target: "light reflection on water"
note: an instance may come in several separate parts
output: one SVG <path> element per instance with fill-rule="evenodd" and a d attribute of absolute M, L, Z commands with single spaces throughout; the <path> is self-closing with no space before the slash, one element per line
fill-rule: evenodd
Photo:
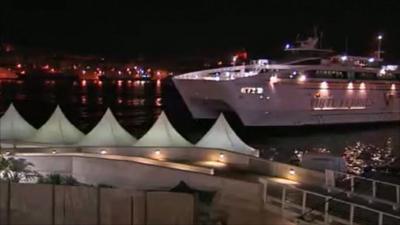
<path fill-rule="evenodd" d="M 16 106 L 22 115 L 37 128 L 46 121 L 54 109 L 56 104 L 60 104 L 67 117 L 82 131 L 87 132 L 100 120 L 107 107 L 111 107 L 121 125 L 136 137 L 142 136 L 149 128 L 163 109 L 179 132 L 194 143 L 212 126 L 213 120 L 196 120 L 192 119 L 186 107 L 178 93 L 170 81 L 79 81 L 2 81 L 0 83 L 0 115 L 6 110 L 10 102 L 15 102 Z M 236 118 L 228 115 L 228 119 L 237 133 L 249 144 L 261 150 L 261 155 L 267 158 L 273 157 L 278 160 L 287 162 L 295 149 L 303 151 L 320 148 L 325 148 L 335 154 L 341 154 L 347 146 L 354 145 L 358 142 L 378 146 L 383 146 L 388 138 L 392 139 L 393 154 L 400 154 L 400 125 L 370 125 L 358 126 L 350 125 L 340 128 L 320 128 L 312 131 L 302 128 L 283 130 L 267 128 L 244 128 Z"/>

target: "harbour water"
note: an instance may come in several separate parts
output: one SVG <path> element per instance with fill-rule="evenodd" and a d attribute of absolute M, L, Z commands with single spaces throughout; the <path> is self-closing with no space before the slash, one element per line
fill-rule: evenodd
<path fill-rule="evenodd" d="M 101 118 L 107 107 L 111 108 L 121 125 L 137 138 L 141 137 L 151 126 L 162 110 L 166 112 L 172 123 L 181 134 L 193 143 L 200 139 L 203 134 L 209 129 L 213 122 L 212 120 L 194 120 L 191 116 L 182 99 L 170 80 L 156 81 L 93 81 L 33 80 L 28 81 L 16 80 L 0 80 L 0 116 L 6 110 L 10 102 L 14 103 L 21 114 L 36 128 L 40 127 L 49 117 L 58 103 L 70 121 L 85 133 L 91 130 Z M 306 151 L 311 150 L 327 150 L 337 155 L 342 154 L 346 146 L 354 146 L 358 143 L 384 148 L 390 139 L 390 147 L 395 155 L 400 155 L 400 124 L 379 124 L 351 125 L 332 127 L 306 128 L 265 128 L 243 127 L 236 115 L 228 115 L 227 117 L 234 129 L 245 142 L 261 150 L 261 157 L 272 158 L 279 161 L 287 162 L 294 150 Z"/>

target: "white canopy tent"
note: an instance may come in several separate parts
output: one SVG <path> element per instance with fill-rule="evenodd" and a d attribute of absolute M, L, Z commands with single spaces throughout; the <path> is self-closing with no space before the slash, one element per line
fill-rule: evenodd
<path fill-rule="evenodd" d="M 30 141 L 40 143 L 47 143 L 65 145 L 77 143 L 79 141 L 84 137 L 84 134 L 73 125 L 66 117 L 58 105 L 53 113 L 44 125 L 42 125 L 34 136 Z"/>
<path fill-rule="evenodd" d="M 135 143 L 135 146 L 152 147 L 189 147 L 194 145 L 189 142 L 177 132 L 168 119 L 164 112 L 162 112 L 157 120 L 146 134 Z"/>
<path fill-rule="evenodd" d="M 9 140 L 13 141 L 18 140 L 22 140 L 30 138 L 35 134 L 36 130 L 33 126 L 32 126 L 20 115 L 12 103 L 9 107 L 7 110 L 4 115 L 0 118 L 0 140 Z"/>
<path fill-rule="evenodd" d="M 195 146 L 207 148 L 218 148 L 249 155 L 258 156 L 259 152 L 255 149 L 249 146 L 241 140 L 230 126 L 223 115 L 222 113 L 217 120 L 208 132 L 204 136 Z"/>
<path fill-rule="evenodd" d="M 106 146 L 110 147 L 117 146 L 132 146 L 137 140 L 125 130 L 118 122 L 109 108 L 106 112 L 98 124 L 76 145 L 81 146 Z"/>

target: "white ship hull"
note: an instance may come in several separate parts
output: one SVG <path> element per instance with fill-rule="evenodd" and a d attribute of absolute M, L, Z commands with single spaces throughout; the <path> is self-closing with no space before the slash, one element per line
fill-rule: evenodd
<path fill-rule="evenodd" d="M 194 118 L 203 119 L 213 119 L 218 117 L 219 113 L 228 111 L 235 112 L 245 126 L 291 126 L 359 123 L 384 122 L 400 122 L 400 90 L 400 81 L 353 81 L 350 88 L 348 80 L 328 79 L 317 79 L 306 81 L 301 81 L 293 79 L 283 79 L 278 82 L 269 82 L 271 74 L 261 73 L 257 75 L 231 80 L 172 79 Z M 243 93 L 243 87 L 263 87 L 262 93 Z M 320 88 L 324 80 L 329 87 Z"/>

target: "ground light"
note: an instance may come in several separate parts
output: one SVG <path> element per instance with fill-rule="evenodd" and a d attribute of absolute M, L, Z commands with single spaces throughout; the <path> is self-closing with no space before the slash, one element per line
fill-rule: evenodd
<path fill-rule="evenodd" d="M 326 81 L 322 81 L 324 82 L 321 82 L 320 87 L 320 89 L 328 89 L 328 83 Z"/>
<path fill-rule="evenodd" d="M 349 82 L 347 88 L 347 89 L 352 90 L 354 87 L 353 83 L 351 82 Z"/>
<path fill-rule="evenodd" d="M 295 170 L 292 168 L 289 169 L 289 174 L 293 176 L 294 175 L 296 174 Z"/>
<path fill-rule="evenodd" d="M 302 82 L 306 81 L 306 75 L 300 75 L 299 78 L 298 78 L 300 82 Z"/>

